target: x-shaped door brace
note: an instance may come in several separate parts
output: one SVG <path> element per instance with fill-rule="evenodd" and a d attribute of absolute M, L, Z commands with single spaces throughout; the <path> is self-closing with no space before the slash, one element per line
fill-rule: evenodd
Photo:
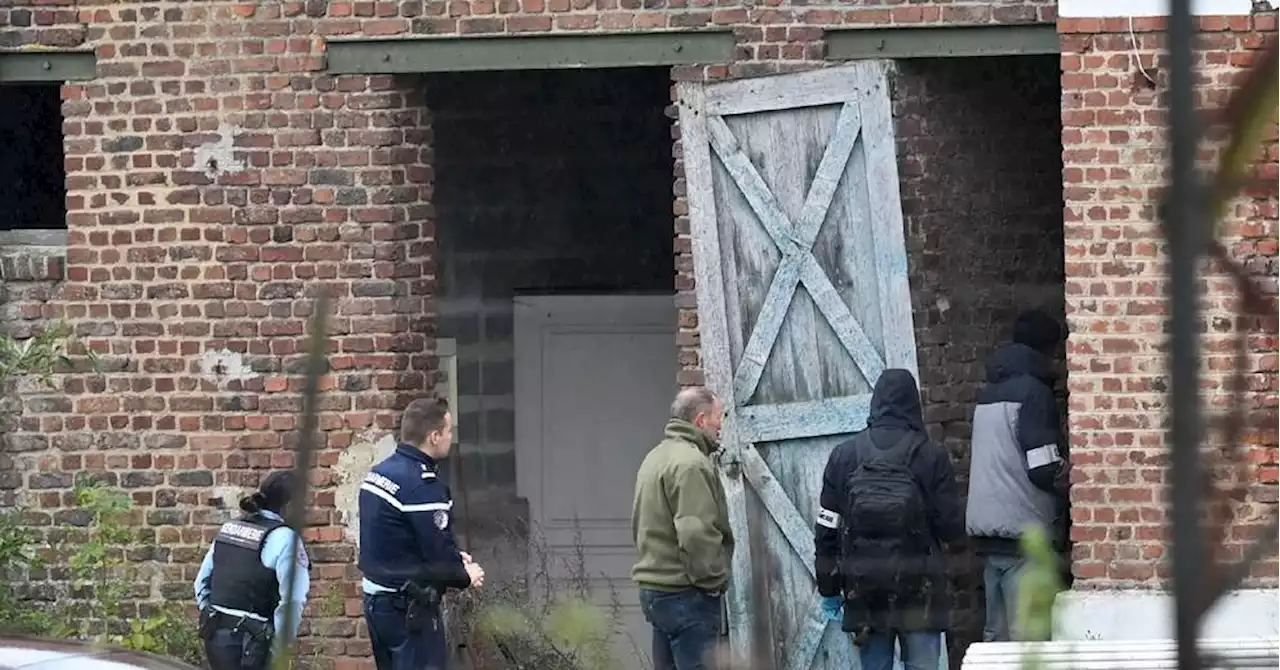
<path fill-rule="evenodd" d="M 710 144 L 737 186 L 781 253 L 782 257 L 734 376 L 733 386 L 735 406 L 744 406 L 755 392 L 797 287 L 801 282 L 869 383 L 873 383 L 885 369 L 885 363 L 813 255 L 812 246 L 824 221 L 861 129 L 861 121 L 857 102 L 843 104 L 830 144 L 826 148 L 806 197 L 797 223 L 793 225 L 721 116 L 711 116 L 708 121 Z"/>
<path fill-rule="evenodd" d="M 830 142 L 826 148 L 804 202 L 798 221 L 793 225 L 721 116 L 708 118 L 709 143 L 783 256 L 772 281 L 734 377 L 734 405 L 742 408 L 754 394 L 797 287 L 802 283 L 870 384 L 884 371 L 885 363 L 812 254 L 812 248 L 861 131 L 861 120 L 857 102 L 843 104 Z M 744 474 L 810 574 L 815 576 L 813 532 L 752 444 L 743 444 L 739 452 Z M 807 622 L 789 651 L 788 668 L 809 668 L 828 624 L 815 594 Z M 841 655 L 852 655 L 852 647 L 840 650 Z"/>

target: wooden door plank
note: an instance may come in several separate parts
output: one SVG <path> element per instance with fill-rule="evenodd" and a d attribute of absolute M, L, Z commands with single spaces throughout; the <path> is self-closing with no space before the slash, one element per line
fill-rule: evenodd
<path fill-rule="evenodd" d="M 706 186 L 687 190 L 693 252 L 698 314 L 699 349 L 710 388 L 728 402 L 732 397 L 732 376 L 724 299 L 725 285 L 722 273 L 719 232 L 712 183 L 711 149 L 707 133 L 704 89 L 701 84 L 684 82 L 678 86 L 679 116 L 686 183 Z M 754 611 L 751 585 L 752 565 L 743 478 L 726 476 L 722 468 L 721 480 L 725 490 L 731 530 L 735 537 L 729 587 L 726 594 L 726 607 L 730 625 L 738 633 L 730 636 L 731 654 L 738 659 L 750 659 L 751 641 L 746 632 L 752 629 Z M 723 427 L 721 438 L 733 457 L 738 443 L 734 418 L 731 413 Z"/>
<path fill-rule="evenodd" d="M 794 218 L 803 210 L 810 191 L 809 175 L 822 160 L 839 115 L 839 105 L 792 110 L 785 113 L 743 115 L 724 119 L 738 141 L 740 154 L 747 156 L 777 205 L 787 215 L 785 233 L 792 238 L 801 237 Z M 771 347 L 766 346 L 767 360 L 754 390 L 745 392 L 749 405 L 814 399 L 822 396 L 821 380 L 823 361 L 812 354 L 815 348 L 814 334 L 823 318 L 806 294 L 795 292 L 781 296 L 781 307 L 786 310 Z M 777 247 L 770 232 L 758 223 L 754 210 L 736 211 L 732 222 L 722 215 L 722 219 L 732 227 L 737 243 L 735 247 L 740 259 L 755 253 L 758 261 L 769 258 L 771 262 L 756 265 L 755 273 L 745 274 L 746 266 L 738 267 L 739 297 L 747 319 L 744 325 L 749 329 L 753 326 L 769 292 L 773 277 L 787 258 Z M 719 175 L 730 189 L 719 197 L 736 196 L 734 205 L 751 207 L 726 171 Z"/>
<path fill-rule="evenodd" d="M 811 576 L 816 578 L 814 536 L 811 525 L 799 512 L 795 504 L 778 481 L 754 445 L 743 446 L 741 454 L 743 475 L 752 486 L 790 546 Z"/>
<path fill-rule="evenodd" d="M 785 255 L 792 255 L 796 253 L 802 242 L 798 235 L 793 235 L 790 217 L 784 212 L 766 183 L 743 150 L 740 144 L 723 118 L 711 115 L 706 120 L 711 146 L 739 189 L 746 198 L 761 223 L 769 233 L 779 250 Z"/>
<path fill-rule="evenodd" d="M 870 406 L 870 394 L 863 394 L 795 403 L 747 406 L 737 409 L 738 430 L 737 437 L 745 442 L 758 443 L 801 439 L 853 433 L 865 428 Z"/>
<path fill-rule="evenodd" d="M 812 667 L 814 660 L 827 628 L 831 623 L 826 619 L 821 607 L 821 596 L 815 594 L 810 611 L 793 643 L 788 650 L 787 659 L 784 667 L 793 670 L 807 670 Z"/>
<path fill-rule="evenodd" d="M 828 218 L 842 225 L 825 227 L 814 245 L 814 254 L 838 292 L 883 358 L 885 333 L 881 315 L 880 286 L 877 277 L 875 241 L 868 201 L 865 147 L 866 137 L 861 136 L 852 153 L 845 174 L 845 182 L 834 198 Z M 870 392 L 875 380 L 867 380 L 859 369 L 847 365 L 824 368 L 832 395 L 839 396 Z M 838 339 L 838 334 L 833 331 L 823 333 L 823 344 Z"/>
<path fill-rule="evenodd" d="M 892 114 L 886 73 L 887 61 L 872 61 L 859 71 L 859 103 L 867 130 L 863 135 L 871 226 L 874 231 L 877 278 L 879 285 L 881 321 L 884 332 L 884 350 L 887 365 L 907 369 L 919 378 L 901 200 Z"/>
<path fill-rule="evenodd" d="M 854 98 L 854 93 L 863 80 L 858 75 L 859 65 L 834 67 L 807 72 L 754 78 L 717 84 L 706 92 L 706 111 L 711 114 L 746 114 L 842 103 Z"/>
<path fill-rule="evenodd" d="M 808 241 L 804 248 L 810 248 L 829 211 L 832 200 L 846 170 L 848 162 L 861 131 L 860 104 L 846 103 L 842 107 L 834 129 L 809 186 L 805 202 L 798 218 L 798 230 L 800 239 Z"/>
<path fill-rule="evenodd" d="M 885 362 L 858 321 L 853 315 L 832 284 L 825 272 L 810 254 L 802 263 L 800 277 L 813 301 L 826 318 L 841 343 L 857 365 L 869 385 L 873 385 L 885 368 Z"/>
<path fill-rule="evenodd" d="M 845 670 L 860 667 L 860 659 L 857 657 L 852 635 L 843 631 L 841 622 L 833 622 L 827 626 L 826 637 L 830 639 L 827 649 L 829 661 L 828 667 L 838 670 Z M 815 603 L 820 607 L 818 599 L 820 595 L 815 594 Z"/>
<path fill-rule="evenodd" d="M 810 249 L 820 229 L 859 135 L 861 119 L 856 105 L 845 104 L 842 108 L 836 127 L 821 160 L 801 211 L 800 225 L 793 225 L 723 119 L 713 116 L 707 118 L 712 148 L 782 254 L 784 259 L 774 276 L 751 335 L 738 364 L 734 379 L 734 399 L 737 406 L 746 405 L 757 388 L 799 281 L 803 281 L 810 295 L 866 378 L 873 382 L 885 368 L 880 355 L 812 255 Z"/>

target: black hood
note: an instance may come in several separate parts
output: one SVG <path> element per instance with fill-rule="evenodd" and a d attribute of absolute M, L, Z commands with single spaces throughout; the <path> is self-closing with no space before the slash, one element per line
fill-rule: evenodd
<path fill-rule="evenodd" d="M 1012 343 L 999 348 L 989 356 L 986 363 L 987 381 L 992 384 L 999 383 L 1018 376 L 1031 376 L 1041 380 L 1052 386 L 1054 379 L 1054 374 L 1050 368 L 1048 359 L 1038 351 L 1024 344 Z"/>
<path fill-rule="evenodd" d="M 924 431 L 921 401 L 916 381 L 909 371 L 902 369 L 886 369 L 876 382 L 872 395 L 868 428 L 895 428 L 916 431 Z"/>

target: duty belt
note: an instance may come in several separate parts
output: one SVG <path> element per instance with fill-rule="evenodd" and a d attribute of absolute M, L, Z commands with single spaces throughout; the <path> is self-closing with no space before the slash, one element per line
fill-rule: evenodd
<path fill-rule="evenodd" d="M 206 612 L 211 626 L 215 629 L 230 629 L 242 631 L 254 637 L 259 637 L 265 635 L 270 636 L 274 634 L 272 623 L 257 620 L 252 617 L 230 614 L 210 608 Z"/>

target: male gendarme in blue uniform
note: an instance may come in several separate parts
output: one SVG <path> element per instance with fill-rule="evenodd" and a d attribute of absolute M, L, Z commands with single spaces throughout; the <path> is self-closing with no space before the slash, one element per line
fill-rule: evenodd
<path fill-rule="evenodd" d="M 393 454 L 375 466 L 362 483 L 359 496 L 360 529 L 359 566 L 363 574 L 364 608 L 377 670 L 444 670 L 447 662 L 447 648 L 440 608 L 441 599 L 448 589 L 461 589 L 481 585 L 485 572 L 454 544 L 452 521 L 452 500 L 448 488 L 438 479 L 437 460 L 447 455 L 452 443 L 452 418 L 444 400 L 422 399 L 412 402 L 402 414 L 399 444 Z"/>
<path fill-rule="evenodd" d="M 194 584 L 195 595 L 201 614 L 201 635 L 212 670 L 262 670 L 268 667 L 269 658 L 283 629 L 287 610 L 293 608 L 291 639 L 295 636 L 310 585 L 308 557 L 297 533 L 282 520 L 285 509 L 291 502 L 295 488 L 292 472 L 280 471 L 267 476 L 257 491 L 239 502 L 244 515 L 223 525 L 206 555 Z"/>

